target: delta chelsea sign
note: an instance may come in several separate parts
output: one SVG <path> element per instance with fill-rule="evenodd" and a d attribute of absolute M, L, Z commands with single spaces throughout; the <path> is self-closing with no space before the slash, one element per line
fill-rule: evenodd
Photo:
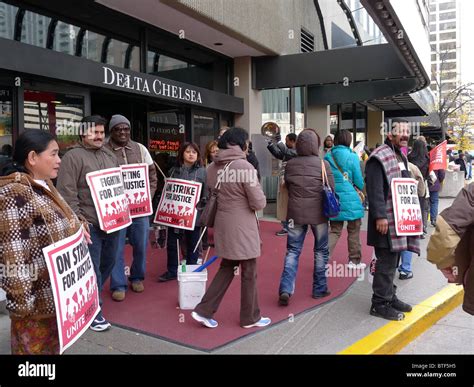
<path fill-rule="evenodd" d="M 154 95 L 197 104 L 202 104 L 202 97 L 200 92 L 195 90 L 180 86 L 171 84 L 157 78 L 153 80 L 153 81 L 140 76 L 131 75 L 116 71 L 108 67 L 103 66 L 103 84 L 128 90 L 132 90 L 147 94 Z"/>

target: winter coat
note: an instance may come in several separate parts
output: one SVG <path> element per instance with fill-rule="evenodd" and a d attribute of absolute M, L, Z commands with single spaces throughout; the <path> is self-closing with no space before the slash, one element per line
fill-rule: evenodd
<path fill-rule="evenodd" d="M 51 282 L 42 249 L 47 246 L 73 235 L 80 228 L 80 222 L 71 209 L 49 180 L 47 183 L 49 190 L 34 181 L 29 175 L 19 172 L 0 178 L 0 264 L 9 270 L 4 276 L 0 275 L 0 288 L 4 289 L 7 295 L 7 305 L 11 318 L 26 318 L 41 319 L 55 316 L 55 308 Z"/>
<path fill-rule="evenodd" d="M 391 181 L 395 178 L 410 178 L 411 176 L 408 167 L 408 162 L 405 156 L 401 152 L 399 148 L 393 146 L 388 138 L 383 145 L 375 149 L 372 153 L 366 165 L 366 186 L 369 204 L 367 243 L 370 246 L 381 248 L 387 248 L 394 252 L 399 252 L 407 250 L 418 254 L 420 253 L 419 242 L 419 238 L 411 236 L 397 236 L 395 230 L 394 212 L 390 187 Z M 387 219 L 388 223 L 388 232 L 384 235 L 379 232 L 376 228 L 376 219 Z M 400 168 L 400 164 L 403 164 L 403 169 Z"/>
<path fill-rule="evenodd" d="M 426 188 L 422 173 L 416 165 L 410 162 L 408 162 L 408 164 L 409 170 L 413 178 L 417 180 L 418 185 L 417 187 L 417 191 L 418 197 L 423 198 L 425 197 L 426 193 Z"/>
<path fill-rule="evenodd" d="M 135 164 L 139 164 L 144 163 L 148 164 L 148 170 L 150 189 L 150 196 L 153 198 L 156 192 L 158 179 L 157 175 L 157 171 L 152 158 L 147 148 L 142 144 L 131 140 L 124 146 L 117 145 L 110 138 L 108 142 L 105 146 L 109 148 L 115 155 L 120 165 Z"/>
<path fill-rule="evenodd" d="M 268 144 L 267 148 L 274 157 L 285 162 L 297 156 L 297 153 L 295 149 L 289 148 L 283 143 L 281 142 L 275 143 L 271 142 L 273 143 Z"/>
<path fill-rule="evenodd" d="M 445 178 L 446 173 L 444 169 L 439 169 L 441 170 L 435 170 L 434 173 L 435 173 L 437 178 L 433 185 L 429 185 L 429 191 L 432 192 L 438 192 L 441 190 L 442 184 Z"/>
<path fill-rule="evenodd" d="M 63 157 L 57 180 L 57 189 L 78 217 L 99 228 L 99 222 L 91 192 L 86 180 L 86 174 L 105 169 L 120 167 L 119 162 L 111 150 L 104 146 L 100 148 L 93 148 L 85 147 L 81 142 L 70 149 Z"/>
<path fill-rule="evenodd" d="M 221 149 L 207 170 L 207 184 L 210 190 L 215 188 L 219 172 L 224 168 L 227 163 L 232 162 L 224 176 L 217 198 L 217 210 L 214 227 L 214 237 L 216 253 L 219 257 L 231 260 L 245 260 L 259 257 L 261 253 L 259 230 L 255 212 L 263 209 L 266 205 L 266 198 L 259 182 L 255 168 L 246 161 L 246 156 L 239 146 L 228 146 L 228 149 Z"/>
<path fill-rule="evenodd" d="M 289 194 L 288 211 L 287 220 L 291 220 L 298 225 L 316 225 L 328 222 L 328 218 L 323 214 L 323 192 L 322 169 L 322 162 L 325 163 L 328 179 L 330 186 L 334 191 L 334 178 L 329 164 L 318 157 L 320 143 L 316 134 L 312 130 L 308 129 L 301 132 L 297 139 L 296 148 L 298 156 L 288 161 L 285 172 L 285 182 L 288 188 Z"/>
<path fill-rule="evenodd" d="M 336 218 L 331 218 L 332 221 L 352 221 L 364 217 L 364 208 L 356 191 L 351 182 L 355 184 L 360 190 L 363 190 L 364 184 L 359 158 L 356 153 L 347 146 L 337 145 L 332 148 L 326 155 L 324 159 L 330 164 L 332 172 L 334 176 L 336 193 L 339 195 L 341 210 L 339 214 Z M 336 166 L 336 162 L 343 172 L 347 174 L 347 179 Z"/>
<path fill-rule="evenodd" d="M 261 177 L 258 159 L 255 154 L 252 150 L 249 150 L 249 151 L 246 157 L 247 161 L 256 169 L 258 178 L 260 182 Z"/>
<path fill-rule="evenodd" d="M 429 176 L 429 167 L 430 161 L 429 156 L 427 156 L 423 159 L 415 159 L 411 157 L 411 154 L 408 154 L 407 158 L 409 162 L 410 162 L 417 166 L 421 173 L 425 181 L 426 180 L 427 180 Z"/>
<path fill-rule="evenodd" d="M 427 250 L 427 258 L 431 263 L 436 264 L 437 268 L 454 275 L 454 281 L 464 285 L 464 292 L 463 310 L 474 316 L 474 184 L 471 184 L 461 190 L 451 206 L 440 213 L 436 220 L 436 229 L 430 239 Z"/>
<path fill-rule="evenodd" d="M 274 157 L 282 161 L 281 166 L 279 173 L 278 189 L 277 198 L 277 220 L 285 221 L 287 217 L 288 201 L 288 190 L 285 184 L 284 177 L 285 170 L 287 161 L 297 156 L 296 149 L 288 148 L 285 144 L 281 142 L 275 143 L 271 142 L 267 147 L 267 148 Z"/>

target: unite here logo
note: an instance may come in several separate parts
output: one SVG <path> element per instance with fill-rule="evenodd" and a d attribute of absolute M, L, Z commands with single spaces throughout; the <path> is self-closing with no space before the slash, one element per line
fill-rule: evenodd
<path fill-rule="evenodd" d="M 444 149 L 441 147 L 436 147 L 436 151 L 434 161 L 433 159 L 432 163 L 442 163 L 443 161 L 443 153 Z"/>
<path fill-rule="evenodd" d="M 55 380 L 55 364 L 30 364 L 28 361 L 24 364 L 18 364 L 18 377 L 46 377 L 50 380 Z"/>

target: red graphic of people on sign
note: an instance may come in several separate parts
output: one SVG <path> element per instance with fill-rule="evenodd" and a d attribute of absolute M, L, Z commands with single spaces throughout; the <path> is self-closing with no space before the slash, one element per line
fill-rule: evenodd
<path fill-rule="evenodd" d="M 127 192 L 126 197 L 127 199 L 129 204 L 134 205 L 140 204 L 147 201 L 148 199 L 146 192 L 141 191 L 143 192 L 136 192 L 134 193 L 132 198 L 130 198 L 130 196 Z"/>
<path fill-rule="evenodd" d="M 128 206 L 128 202 L 126 198 L 121 199 L 123 200 L 117 200 L 110 203 L 105 203 L 105 210 L 103 218 L 104 225 L 108 225 L 113 220 L 117 221 L 120 224 L 128 221 L 129 215 Z"/>
<path fill-rule="evenodd" d="M 420 209 L 402 209 L 401 215 L 399 218 L 399 223 L 415 222 L 415 223 L 421 220 L 422 217 Z"/>
<path fill-rule="evenodd" d="M 176 205 L 172 202 L 163 202 L 163 203 L 160 209 L 160 212 L 170 215 L 177 215 L 180 217 L 192 216 L 192 207 L 180 205 Z"/>
<path fill-rule="evenodd" d="M 85 289 L 81 288 L 79 290 L 79 295 L 76 291 L 71 297 L 66 299 L 65 304 L 66 304 L 65 313 L 62 318 L 64 323 L 68 321 L 72 324 L 76 323 L 75 322 L 75 317 L 77 314 L 92 298 L 96 289 L 95 275 L 91 275 L 87 281 L 85 285 Z"/>

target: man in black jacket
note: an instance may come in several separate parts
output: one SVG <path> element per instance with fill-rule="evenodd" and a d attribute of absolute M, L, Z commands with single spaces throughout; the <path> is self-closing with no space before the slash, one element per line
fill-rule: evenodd
<path fill-rule="evenodd" d="M 280 143 L 281 137 L 278 133 L 273 140 L 269 140 L 267 148 L 274 157 L 282 161 L 282 165 L 279 174 L 279 181 L 277 201 L 277 217 L 281 220 L 282 230 L 276 232 L 276 236 L 284 236 L 288 234 L 288 223 L 286 220 L 286 208 L 288 200 L 288 193 L 285 185 L 284 184 L 284 178 L 286 162 L 297 156 L 296 147 L 297 134 L 291 133 L 285 137 L 285 145 L 281 141 Z"/>
<path fill-rule="evenodd" d="M 403 178 L 410 177 L 407 160 L 400 149 L 408 144 L 409 134 L 408 128 L 397 126 L 387 135 L 386 142 L 372 153 L 366 164 L 366 186 L 369 204 L 367 245 L 375 247 L 375 255 L 377 259 L 375 265 L 373 284 L 372 306 L 370 310 L 371 315 L 391 320 L 404 320 L 404 313 L 412 310 L 411 306 L 399 300 L 396 295 L 396 286 L 393 284 L 400 256 L 401 251 L 411 251 L 419 254 L 419 237 L 411 237 L 397 236 L 395 230 L 394 210 L 390 185 L 393 178 Z"/>

